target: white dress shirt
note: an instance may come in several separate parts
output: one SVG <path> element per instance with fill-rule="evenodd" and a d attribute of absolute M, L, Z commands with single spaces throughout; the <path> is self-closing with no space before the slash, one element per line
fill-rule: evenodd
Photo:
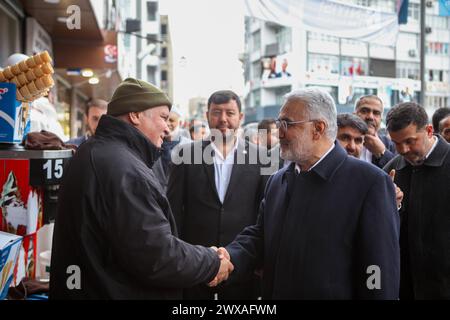
<path fill-rule="evenodd" d="M 213 159 L 214 161 L 215 183 L 217 192 L 219 196 L 220 201 L 223 203 L 230 180 L 233 166 L 234 162 L 234 155 L 238 145 L 238 139 L 236 139 L 235 143 L 232 149 L 227 154 L 226 158 L 224 158 L 221 152 L 213 142 L 211 142 L 211 146 L 214 151 L 214 155 Z"/>
<path fill-rule="evenodd" d="M 437 145 L 438 141 L 438 138 L 435 136 L 433 136 L 434 142 L 432 146 L 427 154 L 425 158 L 425 160 L 429 157 L 434 150 Z"/>
<path fill-rule="evenodd" d="M 372 154 L 367 148 L 363 146 L 360 158 L 362 160 L 369 163 L 372 163 Z"/>

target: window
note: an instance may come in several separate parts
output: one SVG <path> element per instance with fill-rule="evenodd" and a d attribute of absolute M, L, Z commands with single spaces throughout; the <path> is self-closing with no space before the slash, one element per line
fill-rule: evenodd
<path fill-rule="evenodd" d="M 371 58 L 369 62 L 369 74 L 370 76 L 394 78 L 396 77 L 396 62 L 395 60 L 383 59 L 379 59 Z"/>
<path fill-rule="evenodd" d="M 260 90 L 256 90 L 252 92 L 253 100 L 253 107 L 260 107 L 261 105 L 261 94 Z"/>
<path fill-rule="evenodd" d="M 391 12 L 391 13 L 395 12 L 395 1 L 391 0 L 356 0 L 354 3 L 356 2 L 356 4 L 361 6 L 368 7 L 377 11 L 386 12 Z"/>
<path fill-rule="evenodd" d="M 339 43 L 339 38 L 334 36 L 324 34 L 320 33 L 312 32 L 308 32 L 308 40 L 316 40 L 324 42 Z"/>
<path fill-rule="evenodd" d="M 158 2 L 148 1 L 147 4 L 147 20 L 150 21 L 155 21 L 156 19 L 156 15 L 158 8 Z"/>
<path fill-rule="evenodd" d="M 420 67 L 419 63 L 403 62 L 397 62 L 397 68 L 396 72 L 397 72 L 396 76 L 399 78 L 406 78 L 414 80 L 420 80 Z"/>
<path fill-rule="evenodd" d="M 436 108 L 435 109 L 443 107 L 448 107 L 448 99 L 447 97 L 437 96 L 427 96 L 426 99 L 426 105 L 432 108 Z"/>
<path fill-rule="evenodd" d="M 368 65 L 368 60 L 366 59 L 347 57 L 342 57 L 341 60 L 341 70 L 340 74 L 346 76 L 360 76 L 367 75 Z"/>
<path fill-rule="evenodd" d="M 448 21 L 447 17 L 432 15 L 427 15 L 426 18 L 426 24 L 432 28 L 435 29 L 443 29 L 448 30 Z"/>
<path fill-rule="evenodd" d="M 155 76 L 156 68 L 152 66 L 147 66 L 147 81 L 150 83 L 155 84 Z"/>
<path fill-rule="evenodd" d="M 3 36 L 2 43 L 0 46 L 0 64 L 8 58 L 12 54 L 20 51 L 19 43 L 20 28 L 18 20 L 11 15 L 9 15 L 0 8 L 0 29 Z"/>
<path fill-rule="evenodd" d="M 252 79 L 260 79 L 262 75 L 261 61 L 257 61 L 252 64 Z"/>
<path fill-rule="evenodd" d="M 434 69 L 430 69 L 428 70 L 427 71 L 427 79 L 428 81 L 439 82 L 447 82 L 448 80 L 448 71 Z"/>
<path fill-rule="evenodd" d="M 261 46 L 261 33 L 259 29 L 258 31 L 253 34 L 252 41 L 252 52 L 255 52 L 260 50 Z"/>
<path fill-rule="evenodd" d="M 283 27 L 278 30 L 276 34 L 276 39 L 278 44 L 279 54 L 289 52 L 291 51 L 291 28 L 285 27 Z"/>
<path fill-rule="evenodd" d="M 413 20 L 418 22 L 420 17 L 420 5 L 417 3 L 413 3 L 409 2 L 408 9 L 408 18 L 409 20 Z"/>
<path fill-rule="evenodd" d="M 167 81 L 167 72 L 166 70 L 162 70 L 161 73 L 161 81 Z"/>
<path fill-rule="evenodd" d="M 448 55 L 449 51 L 449 43 L 435 42 L 427 42 L 426 45 L 426 52 L 427 54 L 440 55 Z"/>
<path fill-rule="evenodd" d="M 308 54 L 308 71 L 313 72 L 319 74 L 339 74 L 339 57 L 331 55 L 313 54 Z"/>
<path fill-rule="evenodd" d="M 356 3 L 357 5 L 362 6 L 369 7 L 371 5 L 371 1 L 369 0 L 357 0 Z"/>
<path fill-rule="evenodd" d="M 161 35 L 166 36 L 167 34 L 167 24 L 161 24 Z"/>
<path fill-rule="evenodd" d="M 149 34 L 148 33 L 146 37 L 147 41 L 147 45 L 151 43 L 154 43 L 155 41 L 155 37 L 156 39 L 155 35 Z"/>
<path fill-rule="evenodd" d="M 291 86 L 284 86 L 286 87 L 282 87 L 276 88 L 275 93 L 276 102 L 275 103 L 280 106 L 283 104 L 284 100 L 284 96 L 291 91 Z"/>
<path fill-rule="evenodd" d="M 167 58 L 167 49 L 168 48 L 165 47 L 161 48 L 161 58 Z"/>

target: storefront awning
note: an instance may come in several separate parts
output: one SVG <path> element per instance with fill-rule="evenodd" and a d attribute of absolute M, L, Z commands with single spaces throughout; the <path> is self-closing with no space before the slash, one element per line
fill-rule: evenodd
<path fill-rule="evenodd" d="M 35 18 L 51 36 L 54 41 L 59 39 L 97 41 L 103 41 L 103 36 L 99 21 L 98 21 L 91 4 L 89 0 L 77 0 L 75 4 L 79 7 L 81 16 L 80 23 L 80 28 L 69 29 L 64 19 L 71 15 L 66 11 L 70 5 L 74 4 L 73 1 L 62 0 L 57 3 L 50 3 L 43 1 L 37 1 L 21 0 L 24 9 L 27 14 Z"/>

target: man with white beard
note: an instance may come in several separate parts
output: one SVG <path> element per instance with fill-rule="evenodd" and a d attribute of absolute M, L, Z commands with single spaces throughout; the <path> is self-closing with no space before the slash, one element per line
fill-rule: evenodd
<path fill-rule="evenodd" d="M 397 299 L 399 291 L 400 254 L 399 249 L 399 219 L 396 207 L 394 186 L 389 176 L 377 167 L 347 155 L 346 151 L 335 141 L 337 129 L 335 104 L 330 95 L 317 89 L 308 88 L 288 94 L 276 122 L 279 129 L 281 157 L 293 163 L 272 175 L 267 183 L 257 223 L 247 228 L 226 248 L 219 248 L 218 252 L 232 261 L 235 269 L 229 280 L 233 281 L 257 270 L 263 270 L 263 299 Z"/>

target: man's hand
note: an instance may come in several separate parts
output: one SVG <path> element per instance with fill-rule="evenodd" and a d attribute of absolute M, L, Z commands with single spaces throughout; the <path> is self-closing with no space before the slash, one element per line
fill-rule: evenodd
<path fill-rule="evenodd" d="M 364 145 L 375 157 L 380 158 L 384 153 L 386 149 L 385 145 L 384 144 L 378 136 L 376 132 L 374 127 L 370 126 L 369 125 L 369 130 L 367 134 L 364 137 Z"/>
<path fill-rule="evenodd" d="M 396 198 L 397 208 L 400 209 L 402 205 L 402 202 L 404 195 L 402 191 L 394 182 L 395 177 L 395 173 L 396 173 L 394 169 L 392 169 L 389 173 L 389 175 L 393 181 L 396 192 Z"/>
<path fill-rule="evenodd" d="M 221 248 L 214 247 L 210 247 L 215 250 L 219 257 L 221 261 L 220 267 L 218 273 L 214 279 L 209 283 L 208 282 L 208 286 L 213 287 L 217 286 L 217 285 L 226 280 L 227 280 L 230 274 L 234 269 L 233 265 L 230 261 L 230 256 L 225 248 L 221 247 Z"/>

